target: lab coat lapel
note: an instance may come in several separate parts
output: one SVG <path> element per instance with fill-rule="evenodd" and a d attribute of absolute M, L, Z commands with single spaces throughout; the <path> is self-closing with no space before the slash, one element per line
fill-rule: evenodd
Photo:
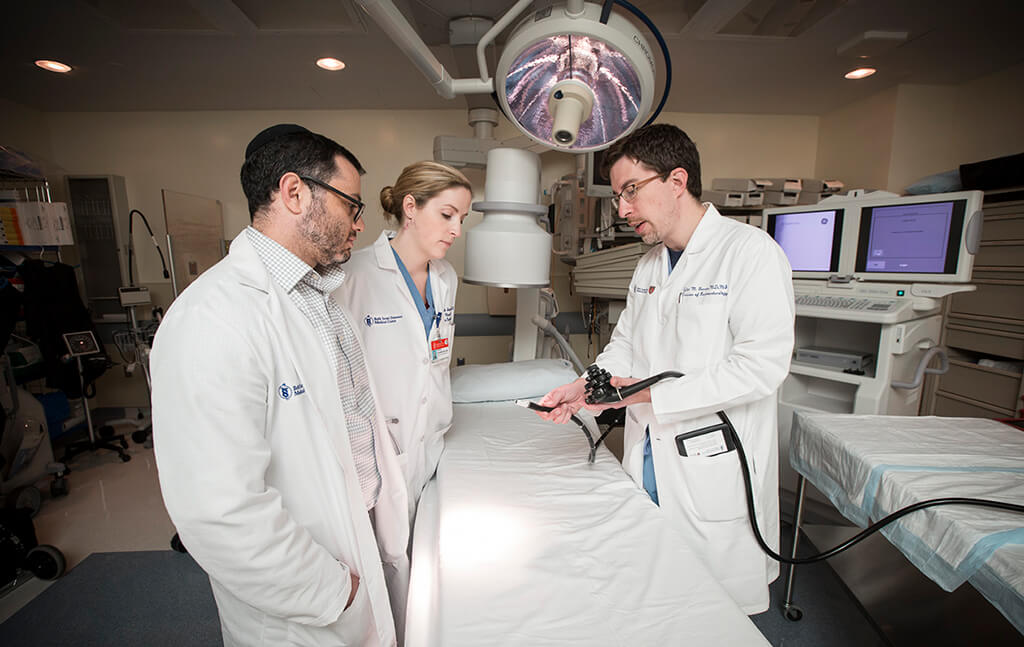
<path fill-rule="evenodd" d="M 230 253 L 241 273 L 240 284 L 266 292 L 269 316 L 272 321 L 283 322 L 283 327 L 294 334 L 281 336 L 277 352 L 291 358 L 296 371 L 313 402 L 322 422 L 323 429 L 328 430 L 338 460 L 346 474 L 355 474 L 354 462 L 346 434 L 338 432 L 338 421 L 343 421 L 344 417 L 337 388 L 337 378 L 327 352 L 311 324 L 280 286 L 274 283 L 244 231 L 232 242 Z"/>
<path fill-rule="evenodd" d="M 391 273 L 392 279 L 409 306 L 416 312 L 418 312 L 417 306 L 409 290 L 395 257 L 394 252 L 390 244 L 390 240 L 396 232 L 385 229 L 374 243 L 374 254 L 378 267 Z"/>

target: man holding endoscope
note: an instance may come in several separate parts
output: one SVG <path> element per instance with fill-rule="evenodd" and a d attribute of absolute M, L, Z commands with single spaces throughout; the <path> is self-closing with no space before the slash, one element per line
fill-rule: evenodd
<path fill-rule="evenodd" d="M 680 377 L 664 379 L 613 404 L 587 405 L 584 377 L 552 390 L 539 403 L 553 409 L 538 415 L 562 424 L 583 406 L 593 409 L 627 406 L 623 464 L 627 473 L 645 490 L 708 565 L 713 574 L 747 614 L 763 613 L 769 606 L 768 584 L 778 576 L 779 566 L 759 549 L 749 524 L 744 486 L 737 454 L 717 412 L 724 411 L 745 448 L 752 480 L 757 521 L 769 546 L 779 550 L 777 391 L 788 372 L 794 340 L 794 302 L 790 266 L 781 248 L 761 230 L 721 216 L 711 204 L 701 202 L 700 161 L 695 145 L 683 131 L 671 125 L 657 124 L 640 129 L 612 146 L 605 155 L 616 208 L 647 244 L 656 245 L 639 262 L 631 281 L 626 307 L 608 343 L 594 363 L 612 376 L 611 386 L 623 387 L 668 370 L 684 374 Z"/>

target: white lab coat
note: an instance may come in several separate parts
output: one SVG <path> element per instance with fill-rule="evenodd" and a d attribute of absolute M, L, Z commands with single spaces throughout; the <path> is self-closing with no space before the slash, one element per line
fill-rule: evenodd
<path fill-rule="evenodd" d="M 165 505 L 184 545 L 209 576 L 220 616 L 225 645 L 393 646 L 397 640 L 381 561 L 393 572 L 407 572 L 408 521 L 405 488 L 391 444 L 378 437 L 376 445 L 383 486 L 375 509 L 376 539 L 365 506 L 351 451 L 334 368 L 312 325 L 269 274 L 243 231 L 232 243 L 229 256 L 204 273 L 174 301 L 156 336 L 152 356 L 154 446 Z M 343 610 L 350 594 L 350 568 L 361 578 L 351 608 Z M 378 429 L 385 429 L 378 407 Z"/>
<path fill-rule="evenodd" d="M 436 311 L 441 314 L 439 323 L 432 330 L 432 338 L 446 339 L 449 353 L 441 360 L 431 359 L 431 347 L 415 302 L 398 266 L 389 242 L 394 232 L 384 231 L 371 246 L 356 251 L 345 266 L 348 275 L 345 282 L 335 293 L 336 299 L 346 307 L 356 321 L 377 388 L 377 395 L 398 452 L 408 488 L 411 521 L 423 488 L 436 470 L 443 448 L 443 438 L 452 422 L 452 401 L 449 369 L 454 331 L 454 309 L 458 278 L 451 264 L 441 258 L 429 261 L 430 284 Z"/>
<path fill-rule="evenodd" d="M 624 443 L 624 468 L 641 488 L 644 432 L 650 426 L 653 462 L 660 506 L 743 610 L 750 615 L 768 609 L 768 584 L 778 576 L 779 565 L 760 550 L 749 527 L 743 481 L 735 451 L 710 457 L 681 457 L 675 442 L 676 435 L 719 423 L 716 411 L 725 410 L 742 441 L 752 473 L 759 527 L 767 543 L 777 551 L 779 542 L 777 416 L 777 391 L 788 372 L 794 340 L 794 301 L 789 262 L 777 244 L 762 231 L 722 216 L 710 204 L 671 275 L 665 245 L 657 245 L 640 260 L 631 281 L 626 307 L 604 351 L 594 361 L 613 375 L 643 378 L 668 370 L 681 371 L 685 377 L 665 380 L 652 387 L 652 402 L 628 407 Z"/>

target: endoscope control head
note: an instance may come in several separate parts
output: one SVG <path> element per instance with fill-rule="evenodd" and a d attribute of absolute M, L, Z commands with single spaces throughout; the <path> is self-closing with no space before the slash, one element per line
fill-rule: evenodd
<path fill-rule="evenodd" d="M 586 404 L 598 404 L 618 402 L 621 398 L 617 389 L 610 384 L 611 375 L 608 371 L 601 368 L 596 365 L 591 365 L 587 370 L 587 374 L 585 387 L 586 399 Z"/>

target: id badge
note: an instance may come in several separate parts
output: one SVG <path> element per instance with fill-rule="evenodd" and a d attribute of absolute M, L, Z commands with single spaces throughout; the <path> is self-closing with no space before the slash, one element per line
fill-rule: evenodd
<path fill-rule="evenodd" d="M 429 340 L 431 361 L 435 363 L 449 362 L 451 351 L 452 332 L 451 327 L 447 327 L 447 334 L 443 336 L 437 327 Z"/>
<path fill-rule="evenodd" d="M 693 431 L 677 435 L 675 439 L 679 455 L 691 457 L 696 456 L 713 456 L 734 450 L 735 446 L 725 424 L 716 424 Z"/>

